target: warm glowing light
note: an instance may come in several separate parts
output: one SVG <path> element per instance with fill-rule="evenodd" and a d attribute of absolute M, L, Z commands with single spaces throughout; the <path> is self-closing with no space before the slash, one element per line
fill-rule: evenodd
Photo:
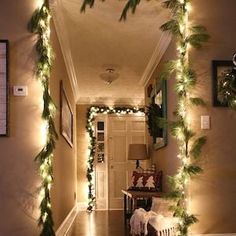
<path fill-rule="evenodd" d="M 186 9 L 189 13 L 190 12 L 192 11 L 192 7 L 190 2 L 186 3 Z"/>
<path fill-rule="evenodd" d="M 37 0 L 36 4 L 36 8 L 41 8 L 44 3 L 44 0 Z"/>
<path fill-rule="evenodd" d="M 45 190 L 43 189 L 41 189 L 39 195 L 39 200 L 41 201 L 45 196 Z"/>
<path fill-rule="evenodd" d="M 95 136 L 95 125 L 93 121 L 96 115 L 101 114 L 115 114 L 119 116 L 126 114 L 145 115 L 143 109 L 135 108 L 123 108 L 103 107 L 96 107 L 92 106 L 91 108 L 90 106 L 87 122 L 87 132 L 89 136 L 88 141 L 87 157 L 87 166 L 88 172 L 87 170 L 88 182 L 88 187 L 87 191 L 88 197 L 88 207 L 87 209 L 90 213 L 93 209 L 95 204 L 95 191 L 94 187 L 95 183 L 95 173 L 93 168 L 94 157 L 94 153 L 90 151 L 94 149 L 96 149 L 94 140 Z"/>
<path fill-rule="evenodd" d="M 47 140 L 48 128 L 48 123 L 46 121 L 42 121 L 40 130 L 41 130 L 40 134 L 40 138 L 39 142 L 40 140 L 40 145 L 42 145 L 42 146 L 46 144 Z"/>

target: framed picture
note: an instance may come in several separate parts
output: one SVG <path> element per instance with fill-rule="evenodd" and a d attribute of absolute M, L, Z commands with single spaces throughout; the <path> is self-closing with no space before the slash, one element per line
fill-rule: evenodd
<path fill-rule="evenodd" d="M 230 72 L 232 71 L 233 63 L 232 61 L 224 60 L 213 60 L 212 63 L 212 88 L 213 102 L 213 106 L 223 107 L 227 107 L 227 104 L 225 103 L 221 103 L 219 100 L 219 94 L 218 96 L 219 88 L 218 90 L 219 84 L 220 82 L 223 77 L 225 72 Z"/>
<path fill-rule="evenodd" d="M 8 40 L 0 40 L 0 135 L 1 137 L 8 136 L 8 50 L 9 44 Z"/>
<path fill-rule="evenodd" d="M 66 94 L 64 89 L 62 81 L 61 80 L 60 87 L 60 130 L 61 134 L 65 139 L 70 146 L 73 147 L 73 115 L 72 110 L 70 105 Z"/>
<path fill-rule="evenodd" d="M 148 107 L 147 108 L 147 115 L 148 119 L 147 121 L 149 132 L 152 137 L 153 142 L 153 146 L 155 150 L 165 147 L 167 144 L 167 129 L 166 125 L 162 124 L 167 120 L 167 85 L 166 80 L 157 80 L 156 84 L 154 86 L 150 95 L 150 103 Z"/>

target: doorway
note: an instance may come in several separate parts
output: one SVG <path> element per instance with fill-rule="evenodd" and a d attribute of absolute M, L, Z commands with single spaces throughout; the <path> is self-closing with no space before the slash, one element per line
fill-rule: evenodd
<path fill-rule="evenodd" d="M 121 192 L 122 189 L 127 189 L 130 185 L 132 172 L 135 168 L 135 161 L 128 161 L 128 152 L 129 144 L 141 143 L 146 144 L 145 123 L 145 115 L 102 115 L 97 117 L 96 124 L 97 147 L 96 152 L 95 170 L 96 200 L 96 209 L 101 210 L 117 210 L 123 208 L 123 196 Z M 144 168 L 146 165 L 146 160 L 141 164 Z"/>

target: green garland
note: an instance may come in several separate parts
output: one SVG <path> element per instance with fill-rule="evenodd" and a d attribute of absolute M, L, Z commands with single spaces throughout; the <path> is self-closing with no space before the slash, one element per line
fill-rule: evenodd
<path fill-rule="evenodd" d="M 204 27 L 199 25 L 191 26 L 188 25 L 189 19 L 188 21 L 191 0 L 167 0 L 163 2 L 163 7 L 169 9 L 171 13 L 171 19 L 160 27 L 162 31 L 169 31 L 176 40 L 177 56 L 177 60 L 169 61 L 166 65 L 166 70 L 162 73 L 161 78 L 165 79 L 175 72 L 176 80 L 175 90 L 176 90 L 178 97 L 177 109 L 175 113 L 176 117 L 176 121 L 170 123 L 172 135 L 177 139 L 179 150 L 177 157 L 180 159 L 180 166 L 175 176 L 171 177 L 170 176 L 171 190 L 169 197 L 174 200 L 176 204 L 172 208 L 174 215 L 179 218 L 178 233 L 183 236 L 188 235 L 189 226 L 197 222 L 196 216 L 188 213 L 188 183 L 191 178 L 202 171 L 201 167 L 197 165 L 197 160 L 200 156 L 202 147 L 206 141 L 206 136 L 196 137 L 196 134 L 191 130 L 189 118 L 191 105 L 204 105 L 204 101 L 200 98 L 196 97 L 191 97 L 191 93 L 196 85 L 196 77 L 195 73 L 191 67 L 188 58 L 188 51 L 189 47 L 200 48 L 203 42 L 208 41 L 209 37 Z M 124 21 L 130 8 L 133 14 L 141 0 L 128 0 L 119 19 Z M 80 11 L 85 11 L 87 5 L 91 8 L 94 4 L 94 0 L 85 0 Z"/>
<path fill-rule="evenodd" d="M 189 227 L 198 221 L 197 217 L 195 215 L 188 212 L 188 184 L 190 179 L 200 173 L 203 169 L 197 164 L 197 160 L 200 156 L 202 147 L 206 141 L 206 136 L 197 137 L 193 130 L 191 128 L 191 121 L 189 120 L 190 110 L 192 105 L 203 105 L 204 101 L 200 98 L 190 96 L 196 84 L 196 77 L 195 73 L 191 67 L 188 57 L 188 50 L 189 46 L 196 48 L 200 48 L 203 42 L 207 41 L 209 37 L 204 27 L 199 25 L 189 27 L 188 22 L 189 12 L 191 8 L 190 0 L 168 0 L 163 3 L 163 6 L 171 11 L 172 17 L 169 21 L 162 25 L 161 28 L 164 31 L 168 31 L 176 38 L 177 54 L 177 59 L 168 63 L 167 68 L 168 70 L 164 72 L 164 77 L 169 74 L 175 72 L 176 80 L 175 88 L 178 98 L 177 108 L 175 113 L 176 117 L 176 121 L 171 123 L 171 134 L 177 139 L 179 150 L 177 157 L 180 159 L 180 166 L 175 176 L 170 177 L 171 190 L 169 197 L 174 200 L 176 204 L 171 207 L 175 216 L 179 218 L 178 231 L 181 236 L 188 235 Z"/>
<path fill-rule="evenodd" d="M 163 119 L 161 116 L 159 106 L 152 101 L 147 108 L 146 114 L 147 116 L 147 121 L 148 129 L 150 136 L 152 136 L 154 140 L 158 137 L 158 133 L 162 132 L 162 128 L 163 128 L 161 123 Z"/>
<path fill-rule="evenodd" d="M 88 204 L 87 211 L 90 212 L 94 209 L 95 203 L 96 201 L 94 189 L 94 163 L 96 148 L 96 141 L 94 123 L 95 119 L 98 114 L 131 114 L 144 113 L 144 109 L 142 108 L 117 107 L 113 108 L 104 106 L 93 106 L 88 109 L 87 114 L 87 121 L 86 128 L 89 135 L 89 144 L 88 148 L 89 150 L 89 154 L 87 164 L 87 168 L 88 190 Z"/>
<path fill-rule="evenodd" d="M 39 170 L 42 181 L 40 191 L 40 199 L 41 197 L 40 209 L 39 226 L 43 227 L 40 236 L 54 236 L 55 234 L 53 227 L 53 222 L 51 205 L 51 201 L 50 190 L 52 185 L 53 179 L 53 151 L 55 147 L 56 140 L 58 136 L 55 128 L 54 119 L 56 111 L 56 107 L 50 95 L 49 88 L 49 83 L 51 68 L 52 68 L 53 54 L 52 49 L 50 43 L 50 19 L 51 17 L 48 2 L 49 1 L 45 0 L 42 6 L 37 9 L 34 13 L 29 23 L 29 31 L 37 35 L 36 50 L 38 54 L 38 59 L 36 73 L 37 71 L 37 79 L 40 81 L 43 88 L 43 102 L 44 102 L 42 114 L 42 119 L 46 122 L 47 132 L 47 139 L 45 145 L 35 159 L 39 165 Z"/>

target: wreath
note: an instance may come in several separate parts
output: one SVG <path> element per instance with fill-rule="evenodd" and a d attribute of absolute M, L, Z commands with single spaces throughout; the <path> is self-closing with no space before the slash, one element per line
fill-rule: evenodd
<path fill-rule="evenodd" d="M 162 128 L 160 124 L 160 120 L 162 117 L 162 108 L 153 102 L 148 106 L 147 105 L 147 110 L 146 114 L 148 119 L 147 118 L 147 123 L 150 136 L 152 135 L 154 142 L 157 137 L 161 137 L 163 136 L 162 133 L 163 132 Z"/>

